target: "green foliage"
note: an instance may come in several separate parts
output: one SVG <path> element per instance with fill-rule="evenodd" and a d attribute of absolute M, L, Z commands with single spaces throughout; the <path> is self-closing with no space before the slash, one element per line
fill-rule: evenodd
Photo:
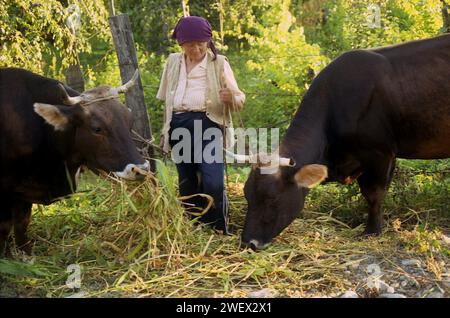
<path fill-rule="evenodd" d="M 315 75 L 327 64 L 328 60 L 325 56 L 321 55 L 321 51 L 318 45 L 307 43 L 302 28 L 295 25 L 296 18 L 289 11 L 290 1 L 278 1 L 277 5 L 273 5 L 269 11 L 262 15 L 262 21 L 272 21 L 272 24 L 264 23 L 253 24 L 253 28 L 259 36 L 247 35 L 249 49 L 241 56 L 246 62 L 243 68 L 239 67 L 237 73 L 238 81 L 241 85 L 244 92 L 249 91 L 247 102 L 242 114 L 243 119 L 248 127 L 275 127 L 286 128 L 298 107 L 301 97 L 306 91 Z"/>
<path fill-rule="evenodd" d="M 442 2 L 438 0 L 381 0 L 370 2 L 363 0 L 352 0 L 348 1 L 325 1 L 321 18 L 325 23 L 310 26 L 306 28 L 307 39 L 319 43 L 329 57 L 334 57 L 345 51 L 358 48 L 368 48 L 404 42 L 405 41 L 430 37 L 437 35 L 443 24 L 441 13 Z M 378 11 L 380 14 L 378 21 L 376 16 Z"/>
<path fill-rule="evenodd" d="M 345 51 L 357 48 L 375 47 L 414 39 L 430 37 L 439 33 L 443 25 L 441 0 L 379 0 L 372 3 L 362 0 L 254 0 L 228 0 L 208 1 L 192 0 L 187 2 L 190 14 L 204 16 L 211 22 L 216 45 L 221 53 L 228 56 L 239 85 L 247 96 L 244 110 L 235 116 L 235 125 L 241 126 L 241 118 L 247 127 L 279 127 L 283 132 L 287 127 L 312 79 L 333 58 Z M 119 69 L 108 28 L 106 7 L 103 1 L 64 1 L 50 0 L 33 4 L 26 0 L 0 1 L 0 39 L 1 45 L 0 66 L 18 66 L 61 79 L 61 70 L 76 61 L 78 54 L 88 87 L 101 84 L 115 85 L 120 83 Z M 181 1 L 175 0 L 166 1 L 152 0 L 117 0 L 116 5 L 117 14 L 125 13 L 129 15 L 137 48 L 147 104 L 155 135 L 159 133 L 162 125 L 163 104 L 155 98 L 166 55 L 172 52 L 181 50 L 171 36 L 175 24 L 182 15 Z M 68 14 L 66 7 L 74 2 L 80 6 L 82 15 L 82 27 L 75 37 L 65 25 Z M 372 16 L 375 10 L 368 5 L 377 5 L 380 10 L 380 26 L 371 27 L 367 21 L 376 22 Z"/>
<path fill-rule="evenodd" d="M 81 27 L 75 35 L 66 25 L 66 21 L 69 15 L 67 8 L 67 1 L 50 0 L 35 2 L 27 0 L 0 0 L 0 66 L 14 66 L 28 69 L 40 73 L 46 68 L 53 68 L 52 72 L 57 78 L 61 69 L 77 62 L 77 53 L 91 51 L 90 37 L 95 34 L 98 38 L 107 39 L 108 34 L 106 10 L 103 3 L 95 0 L 83 1 L 77 0 L 69 1 L 70 4 L 77 4 L 81 10 Z"/>
<path fill-rule="evenodd" d="M 130 16 L 135 41 L 147 51 L 154 52 L 158 54 L 166 54 L 171 51 L 171 47 L 175 45 L 171 38 L 172 32 L 175 25 L 178 20 L 182 15 L 181 5 L 179 0 L 169 0 L 165 1 L 155 0 L 120 0 L 116 2 L 118 10 L 117 15 L 121 12 L 126 13 Z"/>
<path fill-rule="evenodd" d="M 40 267 L 40 266 L 12 260 L 0 259 L 0 274 L 4 275 L 25 276 L 29 276 L 34 277 L 32 276 L 45 277 L 50 276 L 50 275 L 45 267 Z"/>
<path fill-rule="evenodd" d="M 368 20 L 371 13 L 367 1 L 357 0 L 348 1 L 320 0 L 301 1 L 295 0 L 258 0 L 249 2 L 242 0 L 227 1 L 223 0 L 214 2 L 188 1 L 190 14 L 204 16 L 211 22 L 216 45 L 222 53 L 228 56 L 239 85 L 247 97 L 244 110 L 235 116 L 235 126 L 241 126 L 241 121 L 248 127 L 279 127 L 284 132 L 297 108 L 303 95 L 314 77 L 330 60 L 342 52 L 356 48 L 366 48 L 398 43 L 409 40 L 429 37 L 437 35 L 442 24 L 441 5 L 439 0 L 420 1 L 416 0 L 390 1 L 386 0 L 373 2 L 380 7 L 380 26 L 372 28 L 368 26 Z M 169 38 L 177 20 L 182 16 L 180 1 L 168 1 L 161 5 L 153 0 L 146 0 L 138 4 L 133 1 L 119 1 L 121 11 L 130 14 L 136 39 L 143 56 L 141 68 L 147 72 L 156 72 L 156 76 L 148 76 L 145 89 L 147 103 L 152 119 L 153 131 L 159 132 L 162 120 L 162 104 L 154 98 L 162 70 L 160 63 L 164 63 L 165 58 L 158 58 L 159 55 L 180 50 L 175 41 Z M 220 22 L 224 23 L 221 33 Z"/>

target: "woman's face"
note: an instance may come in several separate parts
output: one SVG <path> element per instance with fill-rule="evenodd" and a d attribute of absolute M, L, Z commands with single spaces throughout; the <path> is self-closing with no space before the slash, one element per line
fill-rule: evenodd
<path fill-rule="evenodd" d="M 206 53 L 207 49 L 207 43 L 209 42 L 204 42 L 193 41 L 189 42 L 185 42 L 185 43 L 181 45 L 186 55 L 190 60 L 195 61 L 199 61 L 203 59 Z"/>

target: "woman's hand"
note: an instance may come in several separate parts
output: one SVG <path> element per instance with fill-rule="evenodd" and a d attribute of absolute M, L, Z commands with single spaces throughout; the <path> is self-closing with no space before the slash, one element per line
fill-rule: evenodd
<path fill-rule="evenodd" d="M 233 96 L 232 91 L 228 88 L 222 88 L 221 90 L 220 88 L 219 94 L 221 102 L 226 103 L 224 104 L 231 105 L 233 102 Z"/>

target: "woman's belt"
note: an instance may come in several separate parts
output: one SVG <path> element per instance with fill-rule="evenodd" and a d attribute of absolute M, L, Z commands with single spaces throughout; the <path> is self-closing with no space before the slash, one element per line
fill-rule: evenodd
<path fill-rule="evenodd" d="M 173 109 L 172 113 L 173 112 L 174 113 L 178 113 L 193 112 L 206 112 L 206 110 L 196 109 L 190 110 L 186 109 L 182 109 L 176 110 L 178 109 Z"/>

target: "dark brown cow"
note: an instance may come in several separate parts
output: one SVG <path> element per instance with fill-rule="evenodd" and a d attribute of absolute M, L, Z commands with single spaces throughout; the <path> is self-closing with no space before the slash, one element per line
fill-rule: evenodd
<path fill-rule="evenodd" d="M 370 50 L 356 50 L 343 54 L 327 66 L 314 80 L 292 122 L 280 147 L 279 154 L 287 166 L 277 168 L 273 174 L 262 174 L 264 167 L 253 167 L 244 189 L 248 207 L 242 238 L 242 243 L 255 249 L 263 248 L 298 216 L 303 207 L 308 188 L 324 180 L 347 184 L 353 180 L 357 180 L 362 193 L 370 206 L 365 234 L 380 234 L 382 229 L 382 218 L 381 206 L 392 177 L 396 158 L 419 159 L 437 159 L 450 157 L 450 35 L 444 35 L 435 38 L 411 42 L 400 45 Z"/>
<path fill-rule="evenodd" d="M 132 123 L 131 111 L 118 101 L 118 93 L 124 92 L 135 83 L 138 72 L 130 82 L 118 88 L 103 86 L 80 94 L 55 80 L 43 77 L 21 69 L 13 68 L 0 68 L 0 252 L 4 249 L 9 232 L 14 227 L 16 244 L 29 253 L 31 245 L 27 238 L 26 233 L 31 216 L 31 203 L 49 204 L 76 190 L 75 175 L 82 164 L 96 172 L 100 171 L 112 172 L 125 179 L 136 179 L 140 172 L 149 168 L 148 161 L 144 160 L 138 152 L 130 134 Z"/>

